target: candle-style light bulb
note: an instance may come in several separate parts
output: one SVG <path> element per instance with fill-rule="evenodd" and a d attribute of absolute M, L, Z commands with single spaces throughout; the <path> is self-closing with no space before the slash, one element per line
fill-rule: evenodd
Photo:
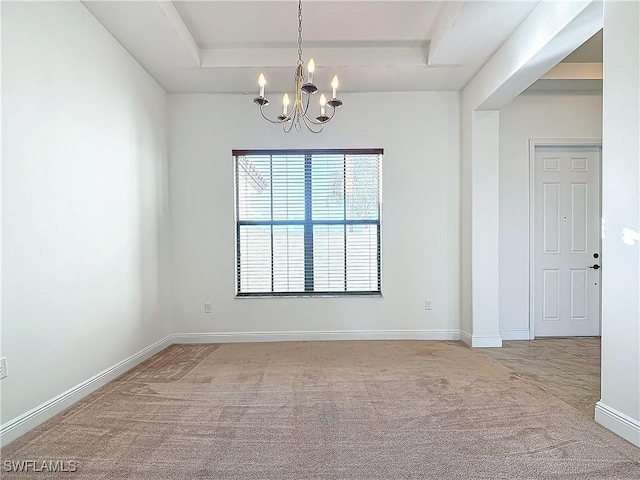
<path fill-rule="evenodd" d="M 288 105 L 290 104 L 290 100 L 288 95 L 286 92 L 283 97 L 283 115 L 286 116 L 287 116 L 288 112 Z"/>
<path fill-rule="evenodd" d="M 310 59 L 307 69 L 308 73 L 308 83 L 313 83 L 313 75 L 315 68 L 315 63 L 313 59 Z"/>
<path fill-rule="evenodd" d="M 339 83 L 337 75 L 334 75 L 332 82 L 332 86 L 333 92 L 332 97 L 333 99 L 337 98 L 336 93 L 337 95 L 337 89 L 339 85 Z"/>
<path fill-rule="evenodd" d="M 323 116 L 325 115 L 325 112 L 326 98 L 324 94 L 321 94 L 320 99 L 320 115 Z"/>
<path fill-rule="evenodd" d="M 262 73 L 259 75 L 259 79 L 258 81 L 260 88 L 260 97 L 264 97 L 264 87 L 266 83 L 266 80 L 263 74 Z"/>

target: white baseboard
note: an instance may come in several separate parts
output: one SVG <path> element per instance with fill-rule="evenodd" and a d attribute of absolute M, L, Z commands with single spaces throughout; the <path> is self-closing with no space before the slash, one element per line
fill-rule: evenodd
<path fill-rule="evenodd" d="M 71 388 L 66 391 L 0 426 L 0 446 L 4 446 L 40 424 L 56 415 L 115 378 L 172 344 L 171 335 L 161 340 L 107 369 Z"/>
<path fill-rule="evenodd" d="M 499 335 L 473 335 L 469 333 L 465 332 L 460 332 L 460 339 L 465 343 L 471 347 L 476 348 L 502 347 L 502 337 Z"/>
<path fill-rule="evenodd" d="M 212 333 L 184 333 L 172 335 L 172 343 L 224 343 L 257 342 L 299 341 L 356 340 L 460 340 L 460 330 L 356 330 L 334 331 L 292 331 L 270 332 L 234 332 Z"/>
<path fill-rule="evenodd" d="M 483 348 L 502 347 L 502 338 L 500 335 L 490 336 L 481 336 L 473 335 L 471 346 L 475 348 Z"/>
<path fill-rule="evenodd" d="M 597 401 L 595 409 L 595 420 L 602 425 L 633 444 L 640 448 L 640 419 L 634 419 L 599 401 Z"/>
<path fill-rule="evenodd" d="M 475 348 L 487 348 L 502 347 L 502 338 L 500 335 L 490 336 L 483 336 L 473 335 L 472 339 L 471 346 Z"/>
<path fill-rule="evenodd" d="M 460 332 L 461 340 L 471 347 L 476 348 L 502 347 L 502 338 L 500 335 L 492 336 L 485 336 L 473 335 L 466 332 Z"/>
<path fill-rule="evenodd" d="M 500 335 L 502 338 L 502 340 L 530 340 L 530 330 L 527 328 L 523 328 L 521 329 L 510 329 L 500 330 Z"/>

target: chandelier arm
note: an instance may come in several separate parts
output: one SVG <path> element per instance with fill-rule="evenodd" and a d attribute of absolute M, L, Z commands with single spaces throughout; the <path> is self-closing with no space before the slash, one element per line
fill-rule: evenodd
<path fill-rule="evenodd" d="M 283 125 L 282 125 L 284 133 L 289 133 L 293 127 L 294 123 L 293 121 L 289 122 L 283 122 Z"/>
<path fill-rule="evenodd" d="M 304 117 L 305 118 L 315 125 L 323 125 L 327 123 L 334 117 L 335 113 L 335 107 L 330 107 L 333 109 L 331 113 L 331 117 L 330 115 L 327 120 L 323 122 L 319 122 L 305 114 Z"/>
<path fill-rule="evenodd" d="M 323 125 L 328 122 L 319 122 L 314 119 L 313 118 L 306 115 L 304 116 L 305 122 L 306 123 L 310 123 L 314 125 Z"/>
<path fill-rule="evenodd" d="M 271 123 L 278 124 L 285 123 L 291 118 L 291 114 L 286 118 L 282 120 L 273 120 L 269 118 L 264 114 L 262 105 L 259 106 L 260 112 L 261 114 L 264 119 Z"/>
<path fill-rule="evenodd" d="M 302 116 L 307 116 L 307 112 L 309 107 L 311 94 L 307 94 L 306 97 L 306 103 L 303 110 L 300 112 Z"/>
<path fill-rule="evenodd" d="M 334 116 L 336 111 L 336 107 L 331 106 L 332 109 L 331 114 L 326 122 L 323 123 L 328 123 Z"/>
<path fill-rule="evenodd" d="M 285 133 L 289 133 L 299 121 L 298 109 L 294 108 L 289 117 L 289 121 L 283 123 L 283 130 Z"/>
<path fill-rule="evenodd" d="M 302 117 L 306 127 L 310 131 L 315 134 L 320 133 L 322 132 L 324 127 L 324 123 L 314 122 L 307 116 L 306 115 Z M 313 130 L 315 129 L 311 126 L 314 125 L 320 125 L 320 128 L 317 130 Z"/>

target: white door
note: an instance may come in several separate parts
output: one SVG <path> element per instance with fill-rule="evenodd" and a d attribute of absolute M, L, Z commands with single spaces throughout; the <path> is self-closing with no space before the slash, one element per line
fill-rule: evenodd
<path fill-rule="evenodd" d="M 550 147 L 536 146 L 534 156 L 534 234 L 533 311 L 535 336 L 600 336 L 600 259 L 601 204 L 600 197 L 601 147 Z"/>

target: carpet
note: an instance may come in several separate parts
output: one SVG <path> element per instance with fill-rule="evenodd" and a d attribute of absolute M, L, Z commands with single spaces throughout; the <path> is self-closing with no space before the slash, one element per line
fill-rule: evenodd
<path fill-rule="evenodd" d="M 207 345 L 173 345 L 2 449 L 2 478 L 145 479 L 439 479 L 640 479 L 640 450 L 498 363 L 459 342 L 411 341 L 342 341 L 338 342 L 298 342 Z M 16 472 L 5 468 L 30 459 L 40 471 Z M 49 472 L 57 460 L 67 471 L 72 464 L 76 471 Z"/>

